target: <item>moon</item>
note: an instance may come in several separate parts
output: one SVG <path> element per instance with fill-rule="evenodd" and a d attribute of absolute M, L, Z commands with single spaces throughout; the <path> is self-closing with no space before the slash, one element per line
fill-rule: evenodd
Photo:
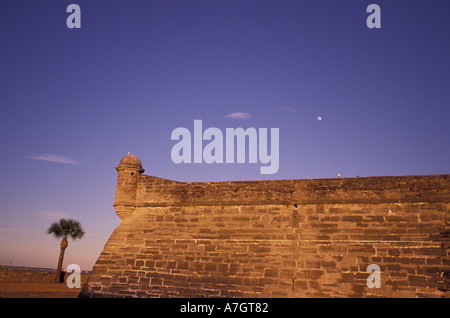
<path fill-rule="evenodd" d="M 318 121 L 321 121 L 322 119 L 321 115 L 320 117 L 319 115 L 317 118 Z"/>

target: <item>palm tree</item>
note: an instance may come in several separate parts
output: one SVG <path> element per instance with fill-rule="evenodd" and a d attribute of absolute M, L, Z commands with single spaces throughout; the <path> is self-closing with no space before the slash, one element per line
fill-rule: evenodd
<path fill-rule="evenodd" d="M 71 219 L 60 219 L 59 222 L 52 223 L 48 230 L 47 229 L 48 234 L 53 234 L 57 238 L 63 237 L 60 245 L 61 249 L 60 250 L 58 265 L 56 273 L 55 282 L 60 282 L 60 278 L 63 261 L 65 250 L 68 246 L 68 242 L 67 238 L 70 237 L 74 240 L 76 239 L 80 239 L 83 237 L 84 233 L 79 222 Z"/>

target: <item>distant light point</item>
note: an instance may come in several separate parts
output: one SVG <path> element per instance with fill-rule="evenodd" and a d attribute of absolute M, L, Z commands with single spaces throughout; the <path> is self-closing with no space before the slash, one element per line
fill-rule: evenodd
<path fill-rule="evenodd" d="M 319 115 L 317 118 L 318 121 L 321 121 L 322 119 L 321 115 L 320 117 Z"/>

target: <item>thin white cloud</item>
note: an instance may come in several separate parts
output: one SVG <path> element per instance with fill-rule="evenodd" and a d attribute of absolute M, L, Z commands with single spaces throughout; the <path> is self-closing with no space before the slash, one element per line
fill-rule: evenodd
<path fill-rule="evenodd" d="M 56 221 L 62 218 L 68 218 L 70 217 L 70 213 L 66 212 L 56 211 L 38 211 L 37 214 L 43 218 L 49 220 Z"/>
<path fill-rule="evenodd" d="M 65 164 L 77 165 L 80 163 L 79 162 L 73 159 L 64 156 L 53 154 L 39 154 L 37 155 L 33 155 L 28 157 L 28 159 L 38 160 L 47 161 Z"/>
<path fill-rule="evenodd" d="M 238 112 L 233 112 L 235 113 L 231 113 L 225 116 L 228 118 L 237 119 L 248 119 L 252 117 L 252 115 L 248 113 Z"/>
<path fill-rule="evenodd" d="M 21 229 L 5 228 L 0 228 L 0 232 L 29 232 L 26 230 Z"/>
<path fill-rule="evenodd" d="M 293 113 L 297 113 L 299 112 L 295 109 L 288 107 L 281 107 L 281 110 L 288 111 Z"/>

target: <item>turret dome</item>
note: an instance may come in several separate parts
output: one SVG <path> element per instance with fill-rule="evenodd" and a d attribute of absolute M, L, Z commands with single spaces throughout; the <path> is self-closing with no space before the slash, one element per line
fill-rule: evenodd
<path fill-rule="evenodd" d="M 120 162 L 118 166 L 116 168 L 117 170 L 127 168 L 135 169 L 136 170 L 140 173 L 142 173 L 146 170 L 144 169 L 143 169 L 141 161 L 135 156 L 128 153 Z"/>

